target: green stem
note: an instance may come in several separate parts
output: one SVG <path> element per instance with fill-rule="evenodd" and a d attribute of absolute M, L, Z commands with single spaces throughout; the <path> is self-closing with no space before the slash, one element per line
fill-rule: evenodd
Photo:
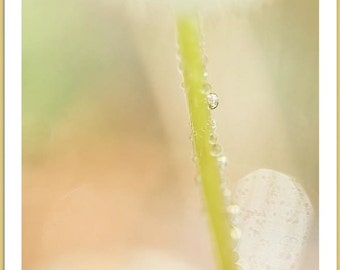
<path fill-rule="evenodd" d="M 211 121 L 210 111 L 206 99 L 206 94 L 202 90 L 205 83 L 204 70 L 204 64 L 202 60 L 202 53 L 198 17 L 190 13 L 180 13 L 177 18 L 177 25 L 179 52 L 182 61 L 181 65 L 184 79 L 184 83 L 190 115 L 193 135 L 193 143 L 199 172 L 201 180 L 206 209 L 209 219 L 209 224 L 211 229 L 218 269 L 225 270 L 236 270 L 236 267 L 233 256 L 232 240 L 230 235 L 231 227 L 229 221 L 226 217 L 224 201 L 222 190 L 220 186 L 220 178 L 219 167 L 216 158 L 211 155 L 212 146 L 209 142 L 210 136 L 213 132 Z"/>

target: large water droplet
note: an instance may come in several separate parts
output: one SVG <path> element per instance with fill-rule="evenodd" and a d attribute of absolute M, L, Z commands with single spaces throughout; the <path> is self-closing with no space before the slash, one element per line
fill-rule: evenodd
<path fill-rule="evenodd" d="M 217 108 L 218 104 L 219 104 L 219 100 L 217 95 L 214 93 L 211 93 L 207 94 L 207 99 L 208 105 L 210 109 L 213 109 Z"/>
<path fill-rule="evenodd" d="M 212 147 L 211 152 L 210 152 L 212 156 L 217 157 L 221 155 L 223 151 L 223 150 L 220 144 L 213 144 Z"/>

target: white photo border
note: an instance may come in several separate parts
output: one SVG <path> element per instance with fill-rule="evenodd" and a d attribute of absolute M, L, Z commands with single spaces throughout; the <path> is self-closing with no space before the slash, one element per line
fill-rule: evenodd
<path fill-rule="evenodd" d="M 319 97 L 319 193 L 319 229 L 319 269 L 324 270 L 337 269 L 337 121 L 337 24 L 337 1 L 333 0 L 325 1 L 319 0 Z"/>
<path fill-rule="evenodd" d="M 21 0 L 5 0 L 4 3 L 4 96 L 4 243 L 4 269 L 9 270 L 9 269 L 16 270 L 22 269 L 22 198 L 21 196 L 22 192 L 21 177 L 22 179 L 21 148 L 21 109 L 22 111 L 21 100 L 22 81 L 21 72 L 22 47 L 21 38 L 21 23 L 22 19 L 21 14 Z"/>

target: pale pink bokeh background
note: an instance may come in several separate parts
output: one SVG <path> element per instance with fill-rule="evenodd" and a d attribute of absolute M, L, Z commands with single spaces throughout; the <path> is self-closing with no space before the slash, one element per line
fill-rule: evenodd
<path fill-rule="evenodd" d="M 23 226 L 23 270 L 48 269 L 161 269 L 198 270 L 214 269 L 209 234 L 192 163 L 189 122 L 184 93 L 180 88 L 181 79 L 177 69 L 174 15 L 169 3 L 153 1 L 61 1 L 23 0 L 23 7 Z M 217 121 L 219 139 L 231 161 L 227 173 L 233 182 L 255 169 L 263 167 L 277 170 L 295 176 L 306 190 L 316 211 L 315 223 L 306 249 L 303 269 L 314 270 L 318 269 L 318 50 L 318 1 L 273 0 L 260 2 L 247 8 L 222 4 L 216 7 L 211 5 L 203 13 L 207 58 L 208 78 L 220 98 L 220 105 L 213 116 Z"/>

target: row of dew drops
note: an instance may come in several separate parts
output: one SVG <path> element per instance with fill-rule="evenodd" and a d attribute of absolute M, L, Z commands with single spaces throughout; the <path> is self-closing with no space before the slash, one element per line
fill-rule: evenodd
<path fill-rule="evenodd" d="M 225 171 L 228 164 L 228 160 L 226 156 L 223 152 L 223 148 L 217 141 L 217 136 L 216 131 L 217 127 L 216 122 L 213 118 L 210 124 L 211 131 L 212 131 L 209 137 L 209 144 L 211 145 L 211 149 L 210 153 L 217 161 L 219 169 L 221 182 L 220 184 L 223 194 L 225 202 L 226 212 L 226 216 L 230 219 L 232 226 L 231 232 L 231 237 L 233 241 L 234 248 L 233 252 L 236 263 L 237 269 L 240 270 L 244 269 L 241 265 L 239 260 L 239 256 L 236 250 L 237 246 L 242 234 L 241 230 L 237 227 L 239 222 L 240 207 L 232 202 L 231 197 L 231 191 L 229 187 L 229 184 L 225 176 Z M 210 110 L 214 110 L 218 107 L 219 103 L 219 99 L 216 93 L 212 92 L 212 86 L 207 82 L 207 78 L 208 74 L 206 68 L 207 58 L 204 52 L 204 46 L 202 34 L 202 31 L 200 31 L 201 35 L 201 43 L 200 45 L 202 54 L 203 71 L 204 81 L 202 89 L 202 93 L 206 96 L 207 105 Z M 179 48 L 177 56 L 179 63 L 179 70 L 181 74 L 183 73 Z M 185 86 L 183 82 L 180 87 L 185 91 Z M 194 154 L 193 162 L 197 163 L 197 159 Z M 198 175 L 195 182 L 201 183 Z"/>

